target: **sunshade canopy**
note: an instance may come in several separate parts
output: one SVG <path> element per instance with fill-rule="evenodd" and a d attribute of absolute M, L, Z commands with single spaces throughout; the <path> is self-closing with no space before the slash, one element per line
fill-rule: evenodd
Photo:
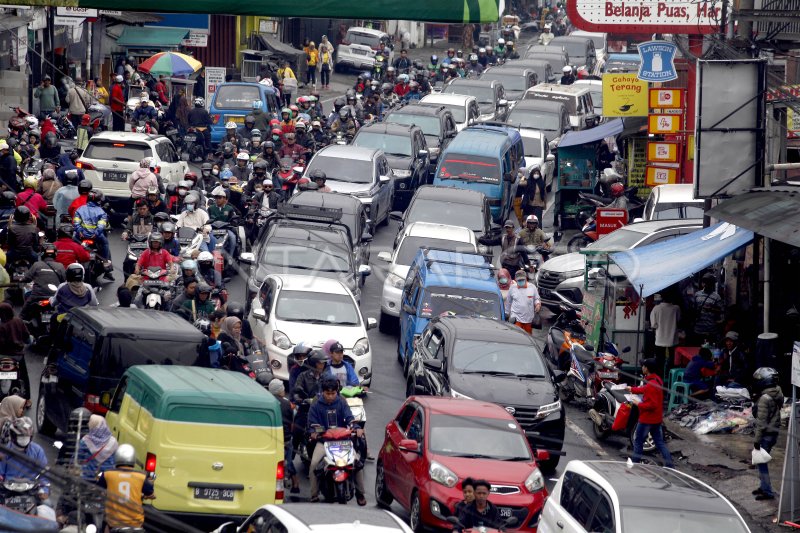
<path fill-rule="evenodd" d="M 703 269 L 749 243 L 753 238 L 752 232 L 727 223 L 719 223 L 711 227 L 656 244 L 649 245 L 611 254 L 610 258 L 621 268 L 634 288 L 644 298 L 660 291 Z"/>
<path fill-rule="evenodd" d="M 599 141 L 605 138 L 620 134 L 623 130 L 623 120 L 618 117 L 598 126 L 584 130 L 567 132 L 562 138 L 558 146 L 560 148 L 580 145 Z"/>
<path fill-rule="evenodd" d="M 174 48 L 180 46 L 183 39 L 187 38 L 189 34 L 189 29 L 179 28 L 144 27 L 126 26 L 117 41 L 118 46 L 139 48 L 162 47 L 167 47 Z"/>
<path fill-rule="evenodd" d="M 792 187 L 757 189 L 724 201 L 712 209 L 708 213 L 711 217 L 738 225 L 769 238 L 800 247 L 800 189 Z"/>

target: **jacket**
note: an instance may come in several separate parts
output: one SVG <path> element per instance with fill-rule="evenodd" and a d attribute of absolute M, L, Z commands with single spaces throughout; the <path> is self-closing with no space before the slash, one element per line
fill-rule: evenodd
<path fill-rule="evenodd" d="M 81 296 L 76 295 L 69 287 L 69 283 L 65 282 L 59 286 L 55 296 L 51 297 L 51 304 L 55 307 L 58 314 L 66 313 L 71 309 L 76 307 L 93 306 L 100 306 L 93 288 L 89 284 L 84 283 L 86 290 L 85 294 Z"/>
<path fill-rule="evenodd" d="M 153 229 L 154 223 L 154 218 L 153 214 L 149 213 L 145 216 L 142 216 L 137 212 L 128 217 L 125 229 L 128 233 L 133 234 L 145 235 L 150 233 Z"/>
<path fill-rule="evenodd" d="M 638 404 L 639 414 L 639 422 L 645 424 L 661 424 L 663 420 L 663 383 L 660 377 L 652 373 L 645 377 L 645 385 L 631 388 L 632 393 L 644 395 L 642 401 Z"/>
<path fill-rule="evenodd" d="M 75 213 L 73 219 L 73 223 L 76 233 L 81 237 L 91 237 L 104 234 L 109 225 L 108 220 L 108 216 L 104 210 L 92 202 L 80 207 Z"/>
<path fill-rule="evenodd" d="M 66 96 L 66 102 L 68 105 L 69 113 L 73 115 L 82 115 L 87 112 L 87 108 L 91 103 L 92 98 L 83 88 L 76 86 L 69 90 Z"/>
<path fill-rule="evenodd" d="M 296 379 L 292 390 L 293 398 L 296 400 L 302 400 L 312 398 L 320 392 L 319 388 L 324 372 L 318 375 L 315 370 L 307 366 L 302 366 L 303 370 Z"/>
<path fill-rule="evenodd" d="M 780 411 L 783 405 L 784 397 L 780 387 L 776 385 L 765 389 L 753 407 L 753 414 L 756 420 L 755 437 L 754 442 L 759 443 L 764 435 L 774 436 L 778 434 L 781 422 L 780 415 Z"/>
<path fill-rule="evenodd" d="M 13 221 L 7 228 L 7 234 L 6 241 L 8 248 L 18 254 L 18 257 L 38 251 L 39 247 L 39 243 L 38 230 L 36 224 L 19 224 Z"/>
<path fill-rule="evenodd" d="M 33 282 L 33 286 L 29 298 L 36 299 L 52 296 L 52 291 L 47 287 L 50 285 L 58 286 L 66 280 L 65 275 L 65 267 L 56 260 L 48 259 L 35 262 L 28 271 L 24 278 L 23 282 Z"/>
<path fill-rule="evenodd" d="M 31 480 L 41 471 L 41 468 L 32 467 L 15 458 L 7 455 L 0 463 L 0 476 L 4 479 L 19 478 Z M 24 455 L 34 464 L 46 467 L 48 463 L 46 456 L 42 447 L 35 442 L 31 442 L 24 451 Z M 49 480 L 43 476 L 39 478 L 40 484 L 40 491 L 49 494 Z"/>
<path fill-rule="evenodd" d="M 209 217 L 207 212 L 201 209 L 196 209 L 192 212 L 186 211 L 181 212 L 175 226 L 179 228 L 188 227 L 197 230 L 210 230 L 210 226 L 208 225 Z"/>
<path fill-rule="evenodd" d="M 319 426 L 325 429 L 336 427 L 344 428 L 350 426 L 354 419 L 354 417 L 346 401 L 338 394 L 333 403 L 327 404 L 321 393 L 309 410 L 307 428 L 314 426 Z M 335 419 L 335 425 L 331 424 Z"/>
<path fill-rule="evenodd" d="M 68 208 L 68 213 L 70 218 L 74 218 L 75 214 L 78 209 L 86 204 L 88 200 L 88 195 L 80 195 L 74 199 Z"/>
<path fill-rule="evenodd" d="M 349 386 L 358 386 L 360 383 L 359 379 L 352 365 L 346 361 L 342 361 L 342 366 L 345 370 L 346 378 L 345 383 L 341 383 L 342 387 Z M 329 363 L 323 373 L 323 378 L 338 379 L 334 372 L 334 367 Z"/>
<path fill-rule="evenodd" d="M 136 198 L 141 198 L 146 196 L 149 187 L 158 187 L 158 182 L 156 176 L 148 168 L 139 168 L 131 174 L 128 180 L 128 186 L 131 192 L 131 197 Z"/>
<path fill-rule="evenodd" d="M 56 258 L 56 260 L 66 268 L 73 263 L 84 263 L 90 261 L 90 255 L 87 250 L 70 238 L 63 237 L 55 241 L 54 245 L 58 251 Z"/>
<path fill-rule="evenodd" d="M 16 202 L 17 207 L 25 205 L 24 206 L 28 207 L 32 214 L 36 214 L 39 212 L 43 212 L 47 207 L 47 201 L 38 193 L 33 189 L 25 189 L 17 195 Z"/>

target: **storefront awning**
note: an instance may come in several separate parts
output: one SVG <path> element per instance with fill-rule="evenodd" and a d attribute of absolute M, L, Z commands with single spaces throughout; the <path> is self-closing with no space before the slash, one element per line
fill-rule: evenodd
<path fill-rule="evenodd" d="M 749 243 L 753 238 L 753 232 L 727 223 L 719 223 L 713 226 L 663 242 L 611 254 L 610 257 L 624 272 L 631 284 L 642 297 L 647 297 L 660 291 L 703 269 Z"/>
<path fill-rule="evenodd" d="M 623 120 L 618 117 L 598 126 L 584 130 L 567 132 L 562 138 L 558 146 L 560 148 L 580 145 L 599 141 L 605 138 L 617 135 L 623 131 Z"/>
<path fill-rule="evenodd" d="M 296 65 L 299 64 L 305 55 L 304 51 L 293 47 L 280 41 L 277 38 L 261 33 L 257 35 L 264 50 L 279 58 L 285 58 Z"/>
<path fill-rule="evenodd" d="M 772 239 L 786 243 L 796 247 L 800 247 L 800 189 L 791 187 L 757 189 L 724 201 L 709 211 L 708 215 L 714 218 L 735 224 Z"/>
<path fill-rule="evenodd" d="M 190 30 L 186 28 L 132 27 L 127 25 L 116 42 L 120 46 L 131 48 L 176 48 L 180 46 L 183 39 L 187 38 Z"/>

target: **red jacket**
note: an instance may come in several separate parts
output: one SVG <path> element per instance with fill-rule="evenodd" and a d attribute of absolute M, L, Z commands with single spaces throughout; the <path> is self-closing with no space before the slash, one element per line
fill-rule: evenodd
<path fill-rule="evenodd" d="M 56 258 L 56 260 L 66 268 L 71 264 L 76 262 L 81 263 L 88 262 L 90 258 L 89 252 L 76 242 L 69 238 L 63 237 L 55 241 L 54 245 L 58 251 Z"/>
<path fill-rule="evenodd" d="M 39 212 L 43 212 L 47 207 L 47 201 L 33 189 L 27 189 L 18 194 L 16 201 L 17 207 L 24 205 L 29 208 L 31 212 L 35 215 Z"/>
<path fill-rule="evenodd" d="M 86 204 L 88 200 L 88 195 L 80 195 L 71 203 L 68 209 L 70 219 L 73 219 L 75 217 L 75 213 L 78 209 Z"/>
<path fill-rule="evenodd" d="M 645 377 L 645 385 L 637 387 L 631 387 L 632 394 L 643 394 L 643 400 L 638 404 L 639 414 L 639 422 L 646 424 L 661 424 L 663 420 L 663 383 L 660 377 L 652 373 Z"/>

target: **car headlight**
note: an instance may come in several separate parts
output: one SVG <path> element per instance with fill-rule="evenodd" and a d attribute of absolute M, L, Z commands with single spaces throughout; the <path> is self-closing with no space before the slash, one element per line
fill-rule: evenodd
<path fill-rule="evenodd" d="M 275 330 L 272 337 L 272 341 L 274 345 L 283 350 L 287 350 L 291 348 L 292 344 L 290 340 L 287 335 L 280 331 Z"/>
<path fill-rule="evenodd" d="M 409 170 L 403 170 L 393 169 L 393 174 L 394 172 L 395 177 L 403 179 L 406 178 L 411 177 L 413 171 Z"/>
<path fill-rule="evenodd" d="M 524 484 L 527 490 L 532 493 L 542 490 L 544 487 L 544 479 L 539 469 L 535 467 L 534 469 L 524 482 Z"/>
<path fill-rule="evenodd" d="M 396 289 L 402 289 L 404 286 L 405 280 L 396 274 L 394 273 L 389 273 L 386 278 L 386 282 Z"/>
<path fill-rule="evenodd" d="M 363 356 L 368 352 L 370 347 L 368 339 L 366 338 L 359 339 L 355 344 L 352 351 L 353 355 L 358 356 Z"/>
<path fill-rule="evenodd" d="M 471 400 L 472 398 L 463 394 L 460 393 L 452 389 L 449 391 L 451 392 L 451 396 L 452 398 L 469 399 Z"/>
<path fill-rule="evenodd" d="M 442 464 L 435 461 L 432 461 L 429 468 L 429 475 L 431 479 L 449 488 L 454 487 L 458 481 L 458 476 L 453 472 Z"/>
<path fill-rule="evenodd" d="M 538 410 L 536 415 L 536 419 L 541 419 L 546 417 L 551 413 L 559 411 L 561 408 L 561 404 L 560 400 L 556 401 L 556 402 L 540 406 Z"/>

